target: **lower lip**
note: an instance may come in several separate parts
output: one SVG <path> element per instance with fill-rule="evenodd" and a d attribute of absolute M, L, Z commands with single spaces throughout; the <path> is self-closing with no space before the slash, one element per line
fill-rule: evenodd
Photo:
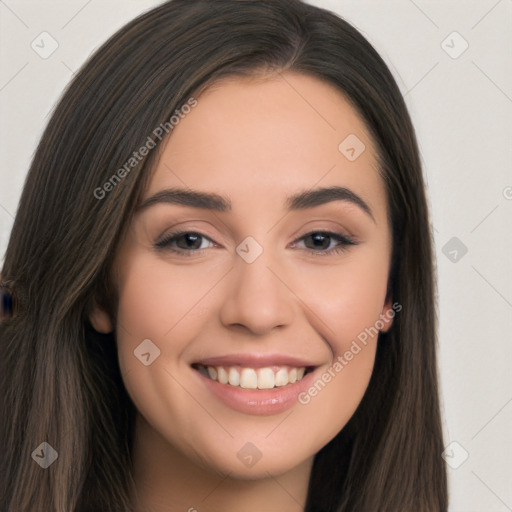
<path fill-rule="evenodd" d="M 298 403 L 298 395 L 306 390 L 310 386 L 313 379 L 314 371 L 307 374 L 299 381 L 288 385 L 271 389 L 261 390 L 246 389 L 221 383 L 205 376 L 198 371 L 194 370 L 206 386 L 219 400 L 232 409 L 246 414 L 261 415 L 271 415 L 280 413 L 288 409 L 293 405 Z"/>

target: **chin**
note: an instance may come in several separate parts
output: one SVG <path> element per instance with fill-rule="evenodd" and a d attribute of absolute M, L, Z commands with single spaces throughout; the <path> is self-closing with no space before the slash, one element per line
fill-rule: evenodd
<path fill-rule="evenodd" d="M 265 447 L 260 443 L 261 449 L 257 448 L 256 444 L 249 441 L 243 443 L 233 442 L 233 447 L 222 446 L 219 451 L 219 446 L 214 447 L 205 454 L 206 450 L 202 450 L 201 460 L 195 462 L 211 472 L 237 480 L 247 481 L 264 479 L 285 474 L 304 464 L 309 464 L 313 459 L 316 452 L 300 454 L 291 447 L 285 448 L 285 453 L 278 453 L 270 446 Z"/>

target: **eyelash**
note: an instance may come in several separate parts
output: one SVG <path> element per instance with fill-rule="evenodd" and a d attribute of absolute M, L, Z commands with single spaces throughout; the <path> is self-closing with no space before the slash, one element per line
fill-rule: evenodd
<path fill-rule="evenodd" d="M 337 240 L 340 244 L 330 249 L 317 251 L 313 249 L 306 248 L 307 251 L 319 256 L 338 254 L 347 251 L 349 246 L 359 245 L 353 239 L 345 235 L 330 231 L 321 230 L 308 232 L 296 241 L 300 241 L 312 235 L 319 234 Z M 159 250 L 168 250 L 175 253 L 186 256 L 191 256 L 206 249 L 192 249 L 188 250 L 184 249 L 177 249 L 171 246 L 171 244 L 184 235 L 194 235 L 208 240 L 212 242 L 210 238 L 198 232 L 192 231 L 180 231 L 176 232 L 172 232 L 167 235 L 161 240 L 154 244 L 155 248 Z"/>

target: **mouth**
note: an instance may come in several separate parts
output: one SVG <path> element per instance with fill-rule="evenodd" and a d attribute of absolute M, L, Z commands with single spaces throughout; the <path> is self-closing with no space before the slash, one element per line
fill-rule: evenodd
<path fill-rule="evenodd" d="M 256 354 L 241 354 L 206 359 L 190 364 L 204 392 L 216 399 L 232 410 L 252 415 L 272 415 L 280 413 L 299 403 L 298 396 L 311 385 L 315 377 L 315 370 L 320 367 L 313 365 L 309 362 L 286 355 Z"/>
<path fill-rule="evenodd" d="M 302 366 L 298 367 L 285 365 L 278 365 L 255 368 L 253 367 L 243 367 L 239 365 L 222 366 L 215 366 L 196 363 L 191 366 L 205 377 L 214 381 L 233 387 L 251 390 L 267 390 L 277 388 L 285 387 L 300 381 L 308 374 L 315 369 L 311 366 Z"/>

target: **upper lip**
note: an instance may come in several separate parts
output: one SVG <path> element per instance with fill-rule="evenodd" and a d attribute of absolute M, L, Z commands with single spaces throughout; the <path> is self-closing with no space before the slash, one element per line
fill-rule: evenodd
<path fill-rule="evenodd" d="M 310 361 L 286 354 L 271 353 L 267 354 L 263 353 L 252 353 L 250 354 L 232 354 L 205 358 L 197 361 L 193 364 L 198 364 L 206 366 L 237 366 L 253 368 L 258 368 L 276 366 L 288 366 L 300 368 L 302 367 L 311 368 L 317 366 Z"/>

